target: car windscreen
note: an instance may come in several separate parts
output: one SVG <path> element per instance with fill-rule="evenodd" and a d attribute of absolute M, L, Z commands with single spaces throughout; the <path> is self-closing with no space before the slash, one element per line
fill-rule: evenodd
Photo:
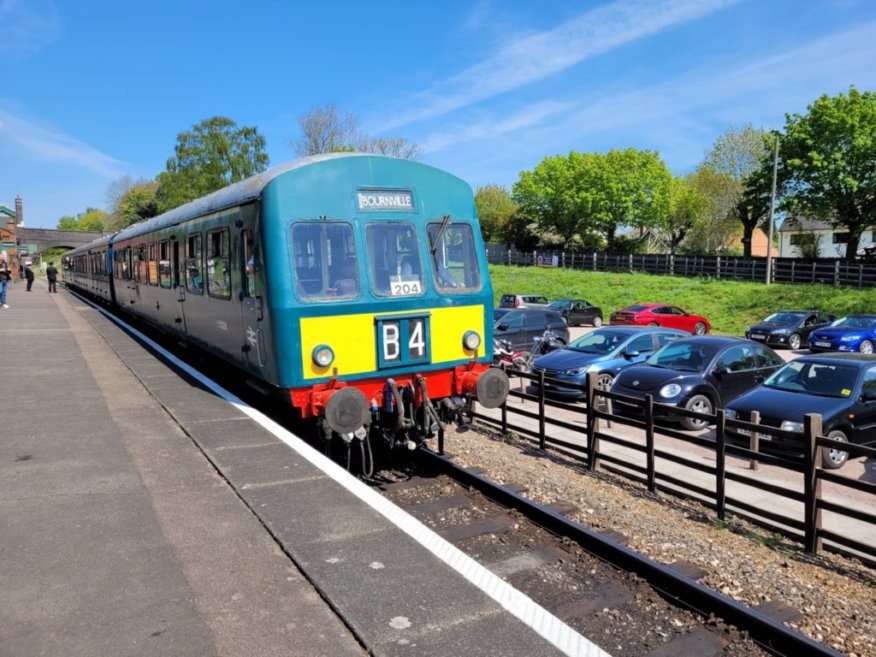
<path fill-rule="evenodd" d="M 782 312 L 778 312 L 767 317 L 764 321 L 769 322 L 785 324 L 799 322 L 804 317 L 804 313 Z"/>
<path fill-rule="evenodd" d="M 548 304 L 548 307 L 554 309 L 561 310 L 569 308 L 571 305 L 571 301 L 567 300 L 558 300 Z"/>
<path fill-rule="evenodd" d="M 633 305 L 635 306 L 630 306 L 623 309 L 622 308 L 623 311 L 636 312 L 640 312 L 647 309 L 648 307 L 649 306 L 641 305 Z"/>
<path fill-rule="evenodd" d="M 679 371 L 704 372 L 720 349 L 717 345 L 699 342 L 677 341 L 663 347 L 646 360 L 646 364 L 654 366 Z"/>
<path fill-rule="evenodd" d="M 607 354 L 615 350 L 629 338 L 629 335 L 618 331 L 614 331 L 610 329 L 599 330 L 586 334 L 570 343 L 566 348 L 575 351 L 592 354 Z"/>
<path fill-rule="evenodd" d="M 788 363 L 765 381 L 763 385 L 769 388 L 793 392 L 799 392 L 829 397 L 847 398 L 851 395 L 855 385 L 858 373 L 857 368 L 829 363 L 811 362 L 797 360 Z"/>
<path fill-rule="evenodd" d="M 850 316 L 842 318 L 834 323 L 832 326 L 840 328 L 855 329 L 872 329 L 876 323 L 876 318 L 869 316 Z"/>

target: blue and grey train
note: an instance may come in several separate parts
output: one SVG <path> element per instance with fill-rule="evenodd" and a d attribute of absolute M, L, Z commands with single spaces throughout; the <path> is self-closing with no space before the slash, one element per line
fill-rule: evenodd
<path fill-rule="evenodd" d="M 464 415 L 472 398 L 488 408 L 500 405 L 508 395 L 508 381 L 503 371 L 491 367 L 493 293 L 471 189 L 463 180 L 436 168 L 411 161 L 374 155 L 346 153 L 308 157 L 281 165 L 64 255 L 62 275 L 69 288 L 88 293 L 230 363 L 286 397 L 302 418 L 315 418 L 327 438 L 338 434 L 348 442 L 379 435 L 391 446 L 415 447 L 447 421 Z"/>

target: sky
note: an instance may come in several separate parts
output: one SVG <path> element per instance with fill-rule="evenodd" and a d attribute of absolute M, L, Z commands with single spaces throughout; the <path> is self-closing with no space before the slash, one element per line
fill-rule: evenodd
<path fill-rule="evenodd" d="M 272 166 L 296 158 L 291 143 L 299 136 L 298 119 L 313 108 L 331 103 L 355 115 L 371 136 L 403 137 L 422 146 L 420 161 L 449 171 L 473 185 L 501 184 L 507 187 L 549 155 L 632 147 L 658 151 L 673 172 L 680 175 L 695 169 L 716 139 L 732 127 L 783 128 L 786 113 L 802 113 L 821 94 L 876 90 L 876 3 L 869 0 L 557 0 L 536 3 L 517 0 L 368 1 L 319 3 L 258 0 L 154 0 L 144 3 L 97 0 L 0 0 L 0 204 L 13 209 L 16 195 L 23 198 L 25 226 L 52 228 L 63 215 L 77 215 L 89 207 L 108 209 L 109 185 L 123 177 L 152 179 L 165 168 L 179 133 L 216 114 L 255 128 L 265 137 Z"/>

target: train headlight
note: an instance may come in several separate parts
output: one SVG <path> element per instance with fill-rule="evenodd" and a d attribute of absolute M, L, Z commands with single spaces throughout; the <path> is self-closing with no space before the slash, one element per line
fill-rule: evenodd
<path fill-rule="evenodd" d="M 312 350 L 312 359 L 315 364 L 320 367 L 327 367 L 331 365 L 335 356 L 333 350 L 327 345 L 319 345 Z"/>
<path fill-rule="evenodd" d="M 477 331 L 469 330 L 465 332 L 463 339 L 463 344 L 466 350 L 476 351 L 479 347 L 481 343 L 481 338 Z"/>

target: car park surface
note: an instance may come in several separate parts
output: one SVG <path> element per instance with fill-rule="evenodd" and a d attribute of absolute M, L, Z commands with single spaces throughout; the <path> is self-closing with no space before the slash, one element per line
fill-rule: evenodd
<path fill-rule="evenodd" d="M 564 317 L 570 326 L 577 326 L 583 324 L 590 324 L 597 328 L 601 326 L 603 322 L 603 314 L 600 308 L 589 303 L 588 301 L 579 299 L 560 299 L 550 303 L 548 307 L 561 313 Z"/>
<path fill-rule="evenodd" d="M 749 421 L 754 410 L 760 414 L 760 424 L 801 434 L 799 438 L 761 434 L 761 449 L 802 451 L 802 433 L 805 413 L 817 413 L 822 415 L 822 434 L 831 439 L 867 445 L 876 443 L 876 355 L 834 353 L 803 356 L 788 363 L 760 386 L 746 393 L 727 405 L 725 410 L 727 418 Z M 848 452 L 822 447 L 822 465 L 827 468 L 840 468 L 848 458 Z M 728 426 L 727 433 L 729 438 L 748 443 L 748 435 Z"/>
<path fill-rule="evenodd" d="M 782 310 L 769 316 L 763 321 L 748 327 L 745 332 L 745 337 L 769 345 L 786 347 L 795 350 L 807 345 L 811 332 L 816 329 L 825 327 L 837 319 L 835 315 L 820 311 L 810 310 Z"/>
<path fill-rule="evenodd" d="M 770 347 L 741 338 L 712 336 L 703 336 L 677 340 L 666 345 L 640 365 L 632 366 L 620 371 L 611 388 L 611 392 L 636 398 L 640 401 L 614 401 L 614 411 L 622 415 L 639 416 L 643 414 L 642 400 L 648 395 L 653 396 L 655 418 L 678 419 L 684 428 L 694 430 L 705 428 L 707 421 L 695 418 L 679 417 L 666 406 L 675 406 L 700 413 L 709 414 L 761 383 L 785 362 Z"/>
<path fill-rule="evenodd" d="M 507 341 L 513 349 L 528 350 L 532 348 L 535 339 L 540 338 L 546 330 L 552 330 L 565 345 L 569 342 L 569 330 L 563 317 L 555 311 L 543 309 L 515 309 L 502 316 L 494 326 L 494 339 Z"/>
<path fill-rule="evenodd" d="M 588 372 L 598 372 L 597 386 L 608 391 L 615 376 L 624 368 L 643 361 L 661 347 L 673 340 L 688 337 L 687 333 L 679 330 L 647 327 L 602 327 L 591 331 L 571 342 L 565 348 L 551 352 L 537 359 L 531 368 L 534 375 L 544 372 L 545 376 L 561 381 L 545 383 L 546 392 L 561 397 L 577 398 L 585 396 Z"/>
<path fill-rule="evenodd" d="M 826 327 L 817 329 L 811 333 L 809 341 L 809 350 L 813 352 L 828 351 L 873 353 L 876 342 L 876 315 L 869 315 L 860 314 L 846 316 Z"/>
<path fill-rule="evenodd" d="M 643 303 L 627 307 L 612 313 L 610 319 L 610 325 L 642 325 L 659 326 L 683 330 L 695 335 L 702 335 L 710 331 L 711 325 L 705 317 L 689 313 L 680 307 L 669 304 Z"/>

